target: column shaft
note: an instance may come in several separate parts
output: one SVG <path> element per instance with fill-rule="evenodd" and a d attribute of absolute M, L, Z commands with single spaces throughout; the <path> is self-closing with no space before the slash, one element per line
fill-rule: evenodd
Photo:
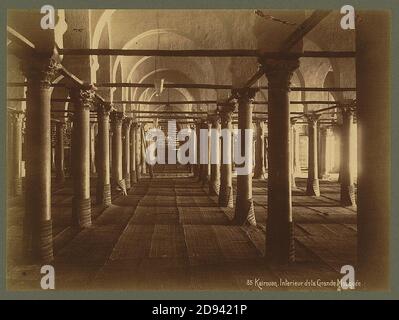
<path fill-rule="evenodd" d="M 238 100 L 238 124 L 239 134 L 241 137 L 241 154 L 246 155 L 245 164 L 249 167 L 249 171 L 245 174 L 237 174 L 237 185 L 236 206 L 235 210 L 234 223 L 241 225 L 248 223 L 251 225 L 256 225 L 255 215 L 252 196 L 252 159 L 253 151 L 252 136 L 250 144 L 245 142 L 245 133 L 248 129 L 253 135 L 252 122 L 252 112 L 253 107 L 252 103 L 255 96 L 256 90 L 251 88 L 246 88 L 244 89 L 236 90 L 235 94 Z M 238 165 L 236 167 L 238 171 Z"/>
<path fill-rule="evenodd" d="M 24 247 L 26 254 L 35 260 L 43 262 L 53 261 L 52 223 L 51 216 L 51 114 L 51 100 L 50 82 L 59 66 L 55 60 L 51 59 L 43 59 L 32 62 L 30 61 L 23 66 L 28 83 L 27 90 L 26 129 L 26 172 L 25 211 L 23 236 L 24 242 Z"/>
<path fill-rule="evenodd" d="M 22 152 L 22 131 L 23 117 L 24 117 L 23 113 L 14 113 L 13 116 L 14 123 L 13 128 L 14 130 L 13 135 L 14 145 L 12 149 L 13 153 L 12 166 L 13 170 L 12 174 L 13 184 L 13 188 L 12 192 L 14 196 L 20 196 L 22 193 L 22 179 L 21 174 Z"/>
<path fill-rule="evenodd" d="M 236 105 L 232 104 L 231 105 L 223 106 L 221 113 L 221 129 L 225 132 L 222 135 L 222 153 L 221 166 L 220 189 L 218 202 L 220 207 L 233 207 L 233 196 L 232 173 L 232 113 Z"/>
<path fill-rule="evenodd" d="M 341 195 L 340 200 L 342 206 L 356 206 L 356 196 L 353 173 L 351 168 L 352 156 L 352 150 L 351 138 L 353 130 L 353 110 L 349 107 L 342 107 L 342 135 L 341 133 L 342 142 L 341 140 L 342 145 L 340 181 L 341 189 Z"/>
<path fill-rule="evenodd" d="M 125 118 L 123 122 L 123 152 L 122 157 L 123 173 L 123 177 L 125 180 L 126 188 L 129 189 L 131 188 L 130 164 L 130 134 L 132 119 L 130 118 Z"/>
<path fill-rule="evenodd" d="M 136 137 L 137 123 L 133 122 L 130 132 L 130 167 L 131 185 L 137 183 L 137 176 L 136 157 Z"/>
<path fill-rule="evenodd" d="M 72 210 L 73 225 L 83 228 L 91 226 L 91 209 L 90 186 L 90 108 L 92 108 L 94 99 L 94 90 L 74 88 L 71 91 L 71 97 L 73 101 L 75 110 L 74 115 L 74 122 L 72 134 L 72 143 L 73 161 L 72 170 L 74 195 L 73 199 Z"/>
<path fill-rule="evenodd" d="M 110 113 L 113 107 L 108 103 L 102 103 L 97 105 L 98 131 L 98 137 L 96 153 L 97 178 L 97 183 L 96 200 L 99 205 L 101 203 L 105 206 L 109 206 L 111 203 L 110 171 Z"/>
<path fill-rule="evenodd" d="M 290 80 L 294 71 L 299 65 L 298 60 L 282 60 L 266 59 L 262 61 L 263 68 L 268 79 L 268 113 L 268 199 L 268 215 L 266 225 L 267 230 L 266 241 L 266 258 L 271 263 L 284 264 L 295 260 L 294 235 L 292 212 L 291 179 L 290 150 L 290 129 L 289 88 Z"/>
<path fill-rule="evenodd" d="M 113 111 L 111 114 L 111 122 L 113 135 L 112 138 L 112 174 L 113 184 L 124 190 L 126 189 L 124 182 L 123 176 L 122 163 L 122 123 L 124 116 L 122 112 Z"/>
<path fill-rule="evenodd" d="M 306 194 L 310 196 L 320 196 L 319 180 L 318 175 L 318 150 L 317 152 L 318 146 L 318 119 L 319 115 L 315 114 L 307 114 L 308 122 L 308 167 L 308 173 Z"/>
<path fill-rule="evenodd" d="M 265 124 L 262 120 L 257 122 L 256 131 L 256 146 L 255 161 L 255 165 L 254 178 L 261 179 L 265 179 L 266 177 L 265 160 L 265 128 L 264 129 Z"/>
<path fill-rule="evenodd" d="M 57 122 L 56 125 L 56 140 L 55 157 L 56 177 L 56 181 L 59 183 L 63 184 L 65 180 L 65 174 L 64 153 L 64 141 L 65 123 L 63 122 Z"/>
<path fill-rule="evenodd" d="M 210 154 L 211 160 L 211 172 L 209 184 L 209 190 L 210 195 L 214 195 L 218 196 L 220 189 L 220 117 L 217 115 L 211 115 L 211 134 L 210 138 L 211 144 L 210 143 L 211 151 L 210 149 L 211 156 Z"/>

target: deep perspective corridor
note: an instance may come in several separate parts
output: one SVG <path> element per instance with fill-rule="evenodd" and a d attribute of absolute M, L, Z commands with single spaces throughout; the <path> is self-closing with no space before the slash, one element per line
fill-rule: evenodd
<path fill-rule="evenodd" d="M 7 29 L 7 287 L 11 290 L 43 290 L 43 272 L 49 271 L 57 289 L 103 290 L 340 290 L 344 279 L 354 290 L 387 289 L 389 276 L 390 196 L 390 164 L 389 23 L 385 12 L 361 12 L 355 29 L 342 27 L 342 13 L 338 10 L 200 10 L 54 9 L 55 28 L 41 29 L 42 12 L 32 10 L 8 10 Z"/>

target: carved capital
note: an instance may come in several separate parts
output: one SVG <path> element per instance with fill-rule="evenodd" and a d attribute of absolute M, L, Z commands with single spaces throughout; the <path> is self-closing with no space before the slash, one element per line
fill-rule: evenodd
<path fill-rule="evenodd" d="M 10 114 L 11 118 L 14 122 L 18 124 L 22 124 L 23 120 L 25 116 L 25 114 L 24 113 L 19 111 L 14 111 L 16 112 L 11 112 Z"/>
<path fill-rule="evenodd" d="M 278 89 L 286 91 L 289 91 L 290 81 L 294 71 L 299 67 L 299 59 L 278 59 L 260 58 L 259 61 L 265 74 L 268 79 L 268 84 L 269 88 L 274 89 Z"/>
<path fill-rule="evenodd" d="M 125 116 L 123 112 L 116 111 L 112 111 L 110 115 L 112 123 L 113 122 L 114 122 L 119 125 L 119 124 L 122 125 L 122 121 L 124 120 Z"/>
<path fill-rule="evenodd" d="M 304 115 L 308 122 L 308 125 L 316 125 L 321 115 L 314 112 L 310 113 Z"/>
<path fill-rule="evenodd" d="M 93 88 L 90 84 L 87 88 L 80 87 L 76 87 L 70 88 L 70 95 L 73 102 L 75 108 L 89 109 L 93 107 L 94 103 L 95 96 L 95 92 L 94 87 Z"/>
<path fill-rule="evenodd" d="M 103 116 L 109 116 L 110 114 L 114 109 L 112 104 L 108 102 L 99 102 L 97 106 L 97 114 Z"/>
<path fill-rule="evenodd" d="M 61 68 L 61 65 L 55 58 L 52 57 L 48 58 L 34 58 L 28 61 L 26 60 L 21 63 L 21 67 L 22 73 L 26 76 L 27 80 L 30 85 L 36 85 L 44 89 L 48 89 Z"/>
<path fill-rule="evenodd" d="M 132 118 L 128 117 L 125 117 L 123 120 L 123 127 L 128 130 L 129 130 L 132 124 L 133 123 Z"/>
<path fill-rule="evenodd" d="M 291 119 L 290 117 L 290 122 L 291 126 L 295 126 L 295 125 L 298 120 L 298 118 L 296 117 L 292 117 Z"/>
<path fill-rule="evenodd" d="M 256 93 L 259 89 L 257 88 L 245 87 L 247 88 L 240 88 L 232 89 L 232 96 L 237 99 L 239 103 L 242 102 L 251 103 L 254 101 Z"/>

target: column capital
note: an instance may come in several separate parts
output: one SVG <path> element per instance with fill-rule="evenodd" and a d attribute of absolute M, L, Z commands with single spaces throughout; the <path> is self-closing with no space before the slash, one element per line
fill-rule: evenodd
<path fill-rule="evenodd" d="M 292 117 L 291 116 L 290 121 L 291 126 L 295 126 L 295 125 L 298 120 L 298 118 L 296 117 Z"/>
<path fill-rule="evenodd" d="M 218 113 L 210 113 L 212 114 L 208 114 L 207 118 L 210 123 L 214 126 L 216 126 L 221 121 L 220 116 Z"/>
<path fill-rule="evenodd" d="M 51 83 L 61 68 L 61 65 L 58 60 L 54 57 L 49 57 L 45 58 L 33 58 L 28 60 L 24 60 L 21 64 L 21 69 L 22 73 L 26 76 L 27 80 L 30 84 L 34 84 L 46 89 L 50 88 Z"/>
<path fill-rule="evenodd" d="M 246 87 L 244 88 L 236 88 L 232 89 L 232 96 L 236 99 L 240 101 L 245 100 L 251 103 L 254 101 L 256 93 L 259 89 L 258 88 Z"/>
<path fill-rule="evenodd" d="M 93 86 L 89 84 L 83 87 L 75 87 L 69 88 L 71 98 L 74 104 L 74 107 L 77 108 L 87 109 L 89 110 L 93 107 L 94 103 L 95 95 L 95 91 L 94 86 Z"/>
<path fill-rule="evenodd" d="M 269 85 L 268 83 L 269 88 L 274 89 L 279 89 L 289 91 L 290 81 L 294 71 L 299 67 L 299 59 L 273 59 L 260 57 L 259 61 L 265 74 L 268 79 Z"/>
<path fill-rule="evenodd" d="M 24 119 L 25 115 L 22 111 L 12 111 L 14 112 L 10 112 L 11 119 L 15 121 L 15 122 L 22 123 L 23 119 Z"/>
<path fill-rule="evenodd" d="M 110 114 L 114 109 L 113 105 L 109 102 L 102 101 L 97 104 L 97 113 L 102 115 L 105 116 L 109 116 Z"/>
<path fill-rule="evenodd" d="M 346 100 L 348 101 L 339 102 L 337 105 L 340 109 L 342 113 L 342 115 L 354 115 L 356 111 L 356 109 L 355 100 Z"/>
<path fill-rule="evenodd" d="M 124 121 L 125 115 L 123 112 L 117 111 L 112 111 L 110 115 L 111 119 L 111 121 L 112 121 L 118 124 L 122 124 L 123 119 Z"/>
<path fill-rule="evenodd" d="M 318 114 L 314 112 L 311 112 L 304 115 L 304 117 L 308 120 L 308 124 L 311 125 L 315 125 L 319 119 L 321 115 L 322 114 Z"/>
<path fill-rule="evenodd" d="M 123 126 L 127 129 L 129 129 L 131 126 L 133 122 L 132 118 L 128 117 L 125 117 L 123 120 Z"/>

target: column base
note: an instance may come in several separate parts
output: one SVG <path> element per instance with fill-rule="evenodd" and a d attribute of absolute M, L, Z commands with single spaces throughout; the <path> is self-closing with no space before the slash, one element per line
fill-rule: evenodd
<path fill-rule="evenodd" d="M 255 172 L 253 178 L 256 179 L 260 179 L 265 180 L 266 178 L 266 174 L 263 170 L 262 172 Z"/>
<path fill-rule="evenodd" d="M 18 196 L 22 195 L 22 179 L 19 177 L 14 179 L 14 196 Z"/>
<path fill-rule="evenodd" d="M 72 209 L 73 225 L 80 228 L 86 228 L 91 226 L 91 200 L 90 198 L 84 199 L 79 199 L 73 198 L 72 203 Z"/>
<path fill-rule="evenodd" d="M 224 207 L 233 208 L 233 190 L 231 186 L 227 186 L 229 187 L 223 188 L 221 187 L 219 195 L 218 203 L 220 207 Z"/>
<path fill-rule="evenodd" d="M 308 178 L 307 184 L 306 195 L 311 196 L 320 196 L 319 180 L 318 179 L 314 179 L 311 181 L 310 182 Z"/>
<path fill-rule="evenodd" d="M 219 195 L 220 187 L 220 183 L 211 181 L 209 181 L 209 194 L 212 196 L 217 196 Z"/>
<path fill-rule="evenodd" d="M 271 264 L 281 265 L 294 262 L 295 260 L 294 230 L 293 222 L 278 222 L 269 217 L 266 223 L 266 252 L 265 257 L 267 262 Z"/>
<path fill-rule="evenodd" d="M 356 207 L 356 194 L 355 187 L 354 185 L 350 185 L 346 186 L 341 185 L 341 195 L 340 200 L 341 206 L 348 207 Z"/>
<path fill-rule="evenodd" d="M 131 180 L 130 173 L 126 173 L 124 178 L 125 182 L 126 189 L 129 190 L 131 187 Z"/>
<path fill-rule="evenodd" d="M 111 189 L 110 184 L 106 184 L 108 185 L 97 185 L 96 203 L 99 204 L 104 204 L 102 205 L 107 206 L 111 205 Z"/>
<path fill-rule="evenodd" d="M 254 207 L 253 203 L 253 199 L 245 200 L 241 199 L 237 199 L 236 204 L 235 213 L 232 223 L 238 225 L 247 225 L 256 226 L 256 221 Z"/>
<path fill-rule="evenodd" d="M 53 220 L 43 220 L 35 223 L 29 219 L 25 218 L 24 223 L 24 257 L 27 263 L 48 263 L 54 261 L 53 248 L 52 221 Z"/>
<path fill-rule="evenodd" d="M 296 178 L 293 174 L 291 177 L 291 187 L 293 188 L 297 188 L 296 179 Z"/>
<path fill-rule="evenodd" d="M 137 172 L 135 171 L 131 171 L 130 177 L 131 185 L 131 186 L 136 183 L 137 183 Z"/>

